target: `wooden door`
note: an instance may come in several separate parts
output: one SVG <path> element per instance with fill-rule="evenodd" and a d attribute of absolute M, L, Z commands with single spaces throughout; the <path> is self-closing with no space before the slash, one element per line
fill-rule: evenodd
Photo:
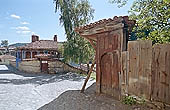
<path fill-rule="evenodd" d="M 111 95 L 117 99 L 120 99 L 120 94 L 121 92 L 119 83 L 120 65 L 120 36 L 116 34 L 101 34 L 103 35 L 99 36 L 97 44 L 98 47 L 97 58 L 99 58 L 97 62 L 97 79 L 96 83 L 98 84 L 100 81 L 100 92 L 103 93 L 110 95 Z M 98 87 L 97 90 L 98 92 Z"/>
<path fill-rule="evenodd" d="M 116 51 L 112 51 L 114 52 L 109 52 L 103 55 L 101 59 L 101 92 L 104 93 L 111 95 L 117 99 L 120 99 L 120 94 L 119 79 L 119 53 Z"/>
<path fill-rule="evenodd" d="M 41 72 L 48 72 L 48 62 L 46 61 L 41 61 Z"/>

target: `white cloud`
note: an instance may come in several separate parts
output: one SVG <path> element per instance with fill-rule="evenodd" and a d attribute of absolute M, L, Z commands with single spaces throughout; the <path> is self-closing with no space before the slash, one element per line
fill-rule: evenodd
<path fill-rule="evenodd" d="M 20 19 L 21 17 L 14 14 L 12 14 L 11 17 L 16 19 Z"/>
<path fill-rule="evenodd" d="M 20 23 L 24 25 L 31 24 L 29 22 L 22 22 Z"/>
<path fill-rule="evenodd" d="M 35 35 L 35 32 L 31 32 L 32 35 Z"/>
<path fill-rule="evenodd" d="M 21 34 L 28 34 L 32 32 L 29 30 L 27 31 L 16 31 L 16 33 Z"/>
<path fill-rule="evenodd" d="M 28 27 L 24 26 L 17 26 L 19 27 L 15 27 L 17 35 L 18 34 L 22 34 L 23 35 L 30 34 L 31 32 L 31 31 Z"/>
<path fill-rule="evenodd" d="M 28 27 L 24 26 L 21 26 L 14 28 L 18 30 L 26 31 L 30 30 Z"/>

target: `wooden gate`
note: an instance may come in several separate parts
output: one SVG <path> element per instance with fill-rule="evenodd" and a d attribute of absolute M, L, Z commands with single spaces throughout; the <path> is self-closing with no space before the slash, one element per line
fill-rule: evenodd
<path fill-rule="evenodd" d="M 128 35 L 130 31 L 135 23 L 135 21 L 129 20 L 127 16 L 122 16 L 124 17 L 115 17 L 111 19 L 106 20 L 106 19 L 98 21 L 99 22 L 92 23 L 83 27 L 76 28 L 75 31 L 79 33 L 80 35 L 89 40 L 89 41 L 96 51 L 95 62 L 96 60 L 96 92 L 99 93 L 104 93 L 110 95 L 111 95 L 117 99 L 120 99 L 121 93 L 120 81 L 121 63 L 121 52 L 126 50 L 127 48 Z"/>
<path fill-rule="evenodd" d="M 100 76 L 100 92 L 103 93 L 110 95 L 111 95 L 117 99 L 120 99 L 120 92 L 119 81 L 119 77 L 120 67 L 119 69 L 120 61 L 120 57 L 119 55 L 120 51 L 120 47 L 119 43 L 120 37 L 118 34 L 110 33 L 106 34 L 101 34 L 98 39 L 97 45 L 100 45 L 97 51 L 99 51 L 97 57 L 98 55 L 99 60 L 97 61 L 100 61 L 98 65 L 97 63 L 97 69 L 98 73 L 97 76 Z"/>
<path fill-rule="evenodd" d="M 102 93 L 106 93 L 110 95 L 111 95 L 117 99 L 119 99 L 120 95 L 119 79 L 119 72 L 118 67 L 119 69 L 118 65 L 119 61 L 118 63 L 119 56 L 117 52 L 115 51 L 113 52 L 109 52 L 103 55 L 101 59 L 101 91 Z"/>
<path fill-rule="evenodd" d="M 41 72 L 48 72 L 48 61 L 41 61 Z"/>

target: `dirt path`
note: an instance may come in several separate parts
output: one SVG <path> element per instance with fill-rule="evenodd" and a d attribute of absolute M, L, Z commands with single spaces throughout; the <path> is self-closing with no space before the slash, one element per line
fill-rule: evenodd
<path fill-rule="evenodd" d="M 148 108 L 147 106 L 141 105 L 143 106 L 139 105 L 129 106 L 121 103 L 120 101 L 115 100 L 111 97 L 103 95 L 96 95 L 95 92 L 95 84 L 92 85 L 92 86 L 88 88 L 84 94 L 80 93 L 80 91 L 76 90 L 71 90 L 67 91 L 62 94 L 57 98 L 48 104 L 47 104 L 39 109 L 37 110 L 156 110 L 154 109 Z"/>
<path fill-rule="evenodd" d="M 83 84 L 85 77 L 74 73 L 60 74 L 41 74 L 25 73 L 18 71 L 11 67 L 10 66 L 0 65 L 0 110 L 35 110 L 44 105 L 50 102 L 59 96 L 59 95 L 68 90 L 80 90 Z M 88 86 L 94 82 L 96 82 L 94 80 L 90 80 L 88 84 L 90 84 Z"/>

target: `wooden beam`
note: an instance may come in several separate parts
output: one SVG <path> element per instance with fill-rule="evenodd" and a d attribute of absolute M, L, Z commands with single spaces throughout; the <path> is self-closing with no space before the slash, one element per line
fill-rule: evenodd
<path fill-rule="evenodd" d="M 92 45 L 95 50 L 96 50 L 97 47 L 96 46 L 93 41 L 94 40 L 91 40 L 89 39 L 90 44 Z"/>
<path fill-rule="evenodd" d="M 88 73 L 88 74 L 87 78 L 86 78 L 82 88 L 81 91 L 81 93 L 84 93 L 85 88 L 88 81 L 90 77 L 95 64 L 96 63 L 96 59 L 94 59 L 91 67 Z"/>
<path fill-rule="evenodd" d="M 92 41 L 97 42 L 97 35 L 80 35 L 83 37 L 88 40 L 94 40 Z"/>

